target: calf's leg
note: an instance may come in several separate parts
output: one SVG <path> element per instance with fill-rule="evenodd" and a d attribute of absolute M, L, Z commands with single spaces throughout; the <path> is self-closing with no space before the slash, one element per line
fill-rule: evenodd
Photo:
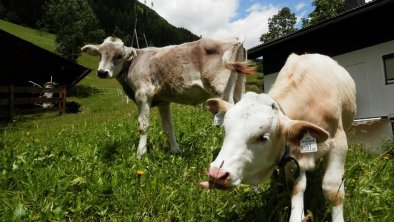
<path fill-rule="evenodd" d="M 222 99 L 228 102 L 233 104 L 234 102 L 234 91 L 235 87 L 238 77 L 238 73 L 234 71 L 232 71 L 229 78 L 226 86 L 223 93 Z"/>
<path fill-rule="evenodd" d="M 159 110 L 161 118 L 162 124 L 163 129 L 165 133 L 170 144 L 171 152 L 172 153 L 179 153 L 180 151 L 178 147 L 178 145 L 176 141 L 173 128 L 171 111 L 170 104 L 171 103 L 163 103 L 159 105 Z"/>
<path fill-rule="evenodd" d="M 304 218 L 304 193 L 306 188 L 307 182 L 306 174 L 305 170 L 301 169 L 300 171 L 300 175 L 294 182 L 294 184 L 292 192 L 291 203 L 291 209 L 290 222 L 301 222 Z"/>
<path fill-rule="evenodd" d="M 245 84 L 246 80 L 245 75 L 239 74 L 238 73 L 234 88 L 233 99 L 234 103 L 236 103 L 241 100 L 242 95 L 245 93 Z M 241 62 L 247 61 L 247 57 L 245 48 L 242 46 L 238 48 L 238 49 L 236 57 L 236 61 Z"/>
<path fill-rule="evenodd" d="M 345 194 L 344 183 L 343 179 L 344 171 L 344 165 L 346 156 L 347 148 L 347 140 L 345 132 L 341 131 L 341 132 L 338 131 L 334 139 L 333 138 L 332 148 L 327 155 L 325 160 L 326 164 L 326 169 L 323 177 L 322 186 L 323 190 L 326 200 L 332 204 L 332 211 L 331 213 L 333 222 L 344 222 L 343 213 L 343 205 Z"/>
<path fill-rule="evenodd" d="M 237 84 L 244 83 L 241 81 L 240 83 L 239 76 L 240 75 L 237 71 L 233 70 L 232 69 L 227 83 L 225 87 L 223 92 L 222 99 L 233 104 L 235 103 L 234 99 L 238 100 L 243 92 L 243 89 L 238 86 L 237 88 Z M 239 46 L 243 43 L 239 42 L 237 44 L 233 45 L 233 47 L 225 52 L 223 55 L 222 59 L 224 63 L 224 64 L 229 63 L 232 59 L 238 62 L 242 62 L 246 60 L 245 49 L 241 46 L 242 47 Z M 239 92 L 234 92 L 237 90 Z"/>
<path fill-rule="evenodd" d="M 137 157 L 139 158 L 147 152 L 147 135 L 150 124 L 150 107 L 151 97 L 147 94 L 146 90 L 141 89 L 136 91 L 136 95 L 135 96 L 136 102 L 138 109 L 138 116 L 139 128 L 140 138 L 138 147 L 137 152 Z"/>

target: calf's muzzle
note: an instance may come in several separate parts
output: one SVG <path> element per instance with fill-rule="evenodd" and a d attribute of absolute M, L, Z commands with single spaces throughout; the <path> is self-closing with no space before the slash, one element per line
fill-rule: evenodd
<path fill-rule="evenodd" d="M 209 181 L 204 182 L 200 183 L 200 185 L 201 187 L 206 189 L 215 188 L 224 189 L 229 188 L 229 184 L 230 176 L 229 172 L 224 171 L 223 169 L 218 169 L 220 168 L 212 167 L 214 168 L 210 168 L 208 172 L 208 177 Z"/>
<path fill-rule="evenodd" d="M 104 70 L 98 70 L 97 72 L 97 76 L 100 78 L 107 78 L 109 76 L 109 72 Z"/>

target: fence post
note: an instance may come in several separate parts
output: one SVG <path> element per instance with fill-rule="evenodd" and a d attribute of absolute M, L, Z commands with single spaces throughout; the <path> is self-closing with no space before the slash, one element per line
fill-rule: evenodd
<path fill-rule="evenodd" d="M 66 99 L 66 87 L 61 87 L 61 90 L 59 94 L 60 98 L 59 105 L 59 114 L 62 115 L 65 113 Z"/>
<path fill-rule="evenodd" d="M 9 120 L 11 121 L 13 120 L 14 110 L 14 103 L 15 99 L 14 94 L 14 85 L 9 85 L 9 90 L 8 88 L 9 94 Z"/>

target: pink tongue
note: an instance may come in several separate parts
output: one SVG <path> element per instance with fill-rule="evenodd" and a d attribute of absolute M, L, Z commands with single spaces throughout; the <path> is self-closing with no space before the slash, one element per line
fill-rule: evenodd
<path fill-rule="evenodd" d="M 207 181 L 205 181 L 200 183 L 200 187 L 204 189 L 212 189 L 213 187 L 209 185 L 211 184 Z"/>

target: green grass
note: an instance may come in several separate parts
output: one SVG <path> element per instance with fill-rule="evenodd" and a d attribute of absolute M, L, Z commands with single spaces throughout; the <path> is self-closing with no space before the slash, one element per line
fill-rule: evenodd
<path fill-rule="evenodd" d="M 40 47 L 50 51 L 52 51 L 55 49 L 55 45 L 54 41 L 56 37 L 52 34 L 41 32 L 31 28 L 18 25 L 0 19 L 0 29 L 4 30 L 18 37 L 27 41 L 32 42 Z"/>
<path fill-rule="evenodd" d="M 241 186 L 231 191 L 211 190 L 200 190 L 198 183 L 206 179 L 205 173 L 208 165 L 219 151 L 223 137 L 223 130 L 212 125 L 212 118 L 203 105 L 194 106 L 172 105 L 177 140 L 182 151 L 181 155 L 170 155 L 167 141 L 161 128 L 157 109 L 153 109 L 151 116 L 151 128 L 149 133 L 148 154 L 140 160 L 135 155 L 139 137 L 137 127 L 136 108 L 133 103 L 126 104 L 125 96 L 119 93 L 120 86 L 114 81 L 100 80 L 94 75 L 89 75 L 71 91 L 68 100 L 81 104 L 81 112 L 62 116 L 52 113 L 41 115 L 18 116 L 13 123 L 0 125 L 0 221 L 286 221 L 289 213 L 289 199 L 287 193 L 277 192 L 277 184 L 271 185 L 271 180 L 259 185 L 259 192 L 254 192 L 251 186 Z M 394 148 L 390 142 L 384 145 L 386 153 L 376 157 L 365 152 L 357 145 L 352 145 L 349 150 L 347 159 L 345 181 L 346 188 L 345 215 L 346 221 L 394 221 L 394 187 L 393 177 L 394 167 Z M 82 57 L 79 61 L 84 65 L 94 69 L 98 65 L 95 57 Z M 325 205 L 321 214 L 315 216 L 315 221 L 329 221 L 329 206 Z M 34 31 L 27 36 L 34 42 Z M 137 170 L 143 170 L 145 174 L 138 176 Z M 25 32 L 16 28 L 16 33 Z"/>

